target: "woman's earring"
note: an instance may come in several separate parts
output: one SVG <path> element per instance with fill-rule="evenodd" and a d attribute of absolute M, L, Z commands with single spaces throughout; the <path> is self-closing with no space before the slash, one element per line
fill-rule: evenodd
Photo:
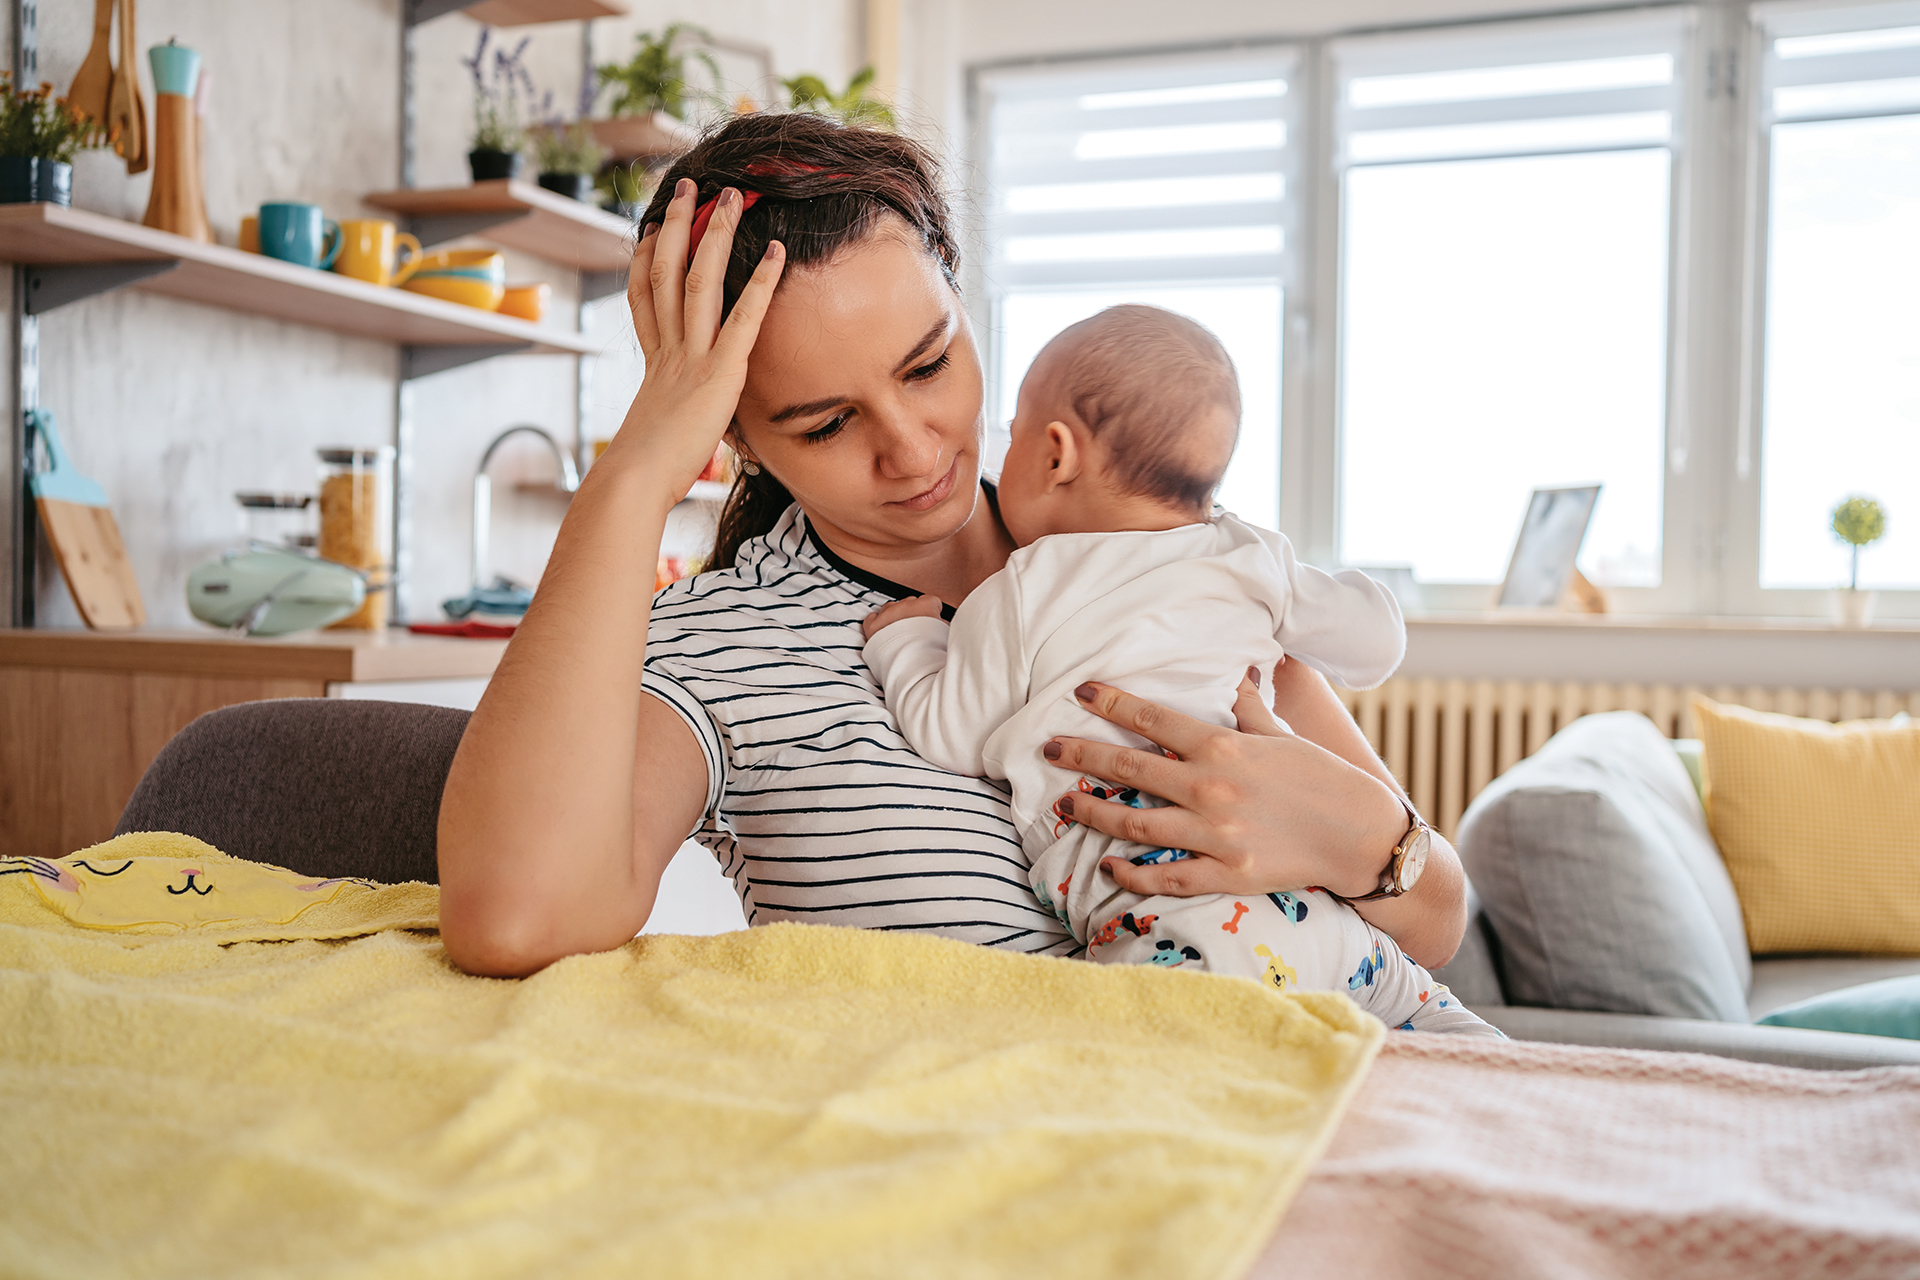
<path fill-rule="evenodd" d="M 756 463 L 746 459 L 742 464 L 742 469 L 747 476 L 758 476 L 761 472 L 761 467 Z"/>

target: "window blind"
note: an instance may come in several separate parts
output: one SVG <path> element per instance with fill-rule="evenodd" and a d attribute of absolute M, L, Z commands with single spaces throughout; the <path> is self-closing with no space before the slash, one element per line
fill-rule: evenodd
<path fill-rule="evenodd" d="M 1338 166 L 1590 151 L 1673 144 L 1679 108 L 1678 64 L 1692 12 L 1681 9 L 1655 14 L 1581 20 L 1577 25 L 1532 22 L 1524 27 L 1355 38 L 1334 42 L 1337 77 L 1335 160 Z"/>
<path fill-rule="evenodd" d="M 1852 6 L 1757 5 L 1753 14 L 1767 37 L 1764 76 L 1763 123 L 1856 118 L 1920 112 L 1920 3 Z"/>
<path fill-rule="evenodd" d="M 1291 51 L 1278 49 L 1259 53 L 1176 59 L 1132 60 L 983 72 L 979 82 L 986 123 L 988 276 L 997 291 L 1166 281 L 1273 279 L 1281 277 Z"/>

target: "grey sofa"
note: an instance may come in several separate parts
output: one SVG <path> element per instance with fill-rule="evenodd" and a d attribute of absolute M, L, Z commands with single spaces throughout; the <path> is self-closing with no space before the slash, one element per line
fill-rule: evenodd
<path fill-rule="evenodd" d="M 1456 844 L 1471 881 L 1469 931 L 1459 954 L 1437 974 L 1465 1003 L 1515 1038 L 1625 1047 L 1696 1051 L 1797 1066 L 1839 1068 L 1920 1064 L 1920 1041 L 1756 1025 L 1753 1019 L 1805 997 L 1920 970 L 1920 957 L 1750 956 L 1734 888 L 1710 836 L 1694 784 L 1671 743 L 1638 713 L 1617 712 L 1581 718 L 1481 792 L 1463 819 Z"/>

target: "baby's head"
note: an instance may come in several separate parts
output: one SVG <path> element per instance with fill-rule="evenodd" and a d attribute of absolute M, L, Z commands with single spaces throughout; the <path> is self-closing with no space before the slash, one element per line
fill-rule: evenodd
<path fill-rule="evenodd" d="M 1042 350 L 1023 381 L 998 490 L 1000 513 L 1013 539 L 1022 546 L 1051 533 L 1163 529 L 1204 521 L 1237 441 L 1241 405 L 1233 364 L 1219 341 L 1201 324 L 1158 307 L 1114 306 L 1061 332 Z"/>

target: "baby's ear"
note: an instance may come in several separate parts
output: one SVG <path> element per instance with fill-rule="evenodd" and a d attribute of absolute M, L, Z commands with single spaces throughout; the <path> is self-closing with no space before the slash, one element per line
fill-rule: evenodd
<path fill-rule="evenodd" d="M 1050 484 L 1066 483 L 1076 478 L 1082 465 L 1082 452 L 1074 432 L 1068 425 L 1056 419 L 1046 426 Z"/>

